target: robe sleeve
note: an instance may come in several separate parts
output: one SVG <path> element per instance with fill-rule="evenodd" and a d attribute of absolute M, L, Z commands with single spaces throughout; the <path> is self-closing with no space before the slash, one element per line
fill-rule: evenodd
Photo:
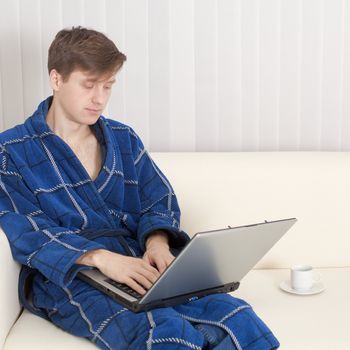
<path fill-rule="evenodd" d="M 78 232 L 65 227 L 60 227 L 41 210 L 37 203 L 36 197 L 25 184 L 20 174 L 12 169 L 12 171 L 0 170 L 0 225 L 7 237 L 10 244 L 11 251 L 14 259 L 21 264 L 40 271 L 45 277 L 54 283 L 62 287 L 68 286 L 77 273 L 83 269 L 91 269 L 87 266 L 75 264 L 75 261 L 82 255 L 88 251 L 105 247 L 100 244 L 89 240 L 77 234 Z"/>
<path fill-rule="evenodd" d="M 165 230 L 169 235 L 171 248 L 181 248 L 189 241 L 189 237 L 185 232 L 180 229 L 180 210 L 176 196 L 172 187 L 166 177 L 154 162 L 145 148 L 140 138 L 136 136 L 134 142 L 133 148 L 134 158 L 134 162 L 138 179 L 138 184 L 141 207 L 141 215 L 137 233 L 140 245 L 144 250 L 147 236 L 155 230 Z"/>

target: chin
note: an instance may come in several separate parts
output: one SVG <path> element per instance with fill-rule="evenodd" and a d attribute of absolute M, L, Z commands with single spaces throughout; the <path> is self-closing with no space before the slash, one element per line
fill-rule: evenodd
<path fill-rule="evenodd" d="M 85 120 L 84 124 L 89 125 L 89 126 L 93 125 L 97 122 L 99 118 L 95 118 L 93 121 L 92 118 L 88 120 Z"/>
<path fill-rule="evenodd" d="M 81 122 L 81 124 L 90 125 L 92 125 L 96 123 L 98 120 L 100 116 L 101 115 L 97 115 L 91 116 L 93 115 L 89 115 L 87 116 L 79 122 Z"/>

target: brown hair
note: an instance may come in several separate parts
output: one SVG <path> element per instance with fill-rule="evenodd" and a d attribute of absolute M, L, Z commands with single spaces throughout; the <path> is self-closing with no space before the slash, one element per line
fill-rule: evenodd
<path fill-rule="evenodd" d="M 55 38 L 51 44 L 48 53 L 48 68 L 49 74 L 53 68 L 62 76 L 63 80 L 67 80 L 72 72 L 76 69 L 93 72 L 101 75 L 116 72 L 121 68 L 127 57 L 118 50 L 115 44 L 102 33 L 94 30 L 84 28 L 79 26 L 61 30 L 57 33 Z"/>

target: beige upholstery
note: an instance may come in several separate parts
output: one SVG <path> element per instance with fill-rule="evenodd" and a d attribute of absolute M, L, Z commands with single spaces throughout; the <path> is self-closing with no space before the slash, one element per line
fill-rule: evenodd
<path fill-rule="evenodd" d="M 0 346 L 4 343 L 7 333 L 18 316 L 20 311 L 20 307 L 18 302 L 17 291 L 18 279 L 19 265 L 12 260 L 9 245 L 6 237 L 0 229 L 0 273 L 1 277 L 0 290 Z"/>
<path fill-rule="evenodd" d="M 240 289 L 233 294 L 248 301 L 279 338 L 282 350 L 346 350 L 350 349 L 348 318 L 350 307 L 350 260 L 349 247 L 350 241 L 348 215 L 350 204 L 350 153 L 281 153 L 162 153 L 152 154 L 153 158 L 170 180 L 178 196 L 183 215 L 182 226 L 191 234 L 203 230 L 290 217 L 298 217 L 298 222 L 291 229 L 241 282 Z M 26 312 L 22 314 L 10 331 L 10 326 L 15 320 L 19 311 L 17 299 L 17 279 L 18 265 L 11 261 L 7 242 L 0 231 L 0 270 L 6 283 L 0 285 L 0 344 L 4 344 L 3 349 L 46 349 L 49 343 L 52 350 L 59 349 L 95 348 L 90 343 L 63 332 L 48 322 Z M 296 263 L 306 263 L 314 265 L 320 273 L 327 289 L 321 294 L 312 296 L 299 296 L 287 294 L 278 288 L 279 283 L 289 277 L 288 267 Z"/>
<path fill-rule="evenodd" d="M 261 268 L 273 268 L 288 267 L 295 263 L 307 262 L 315 266 L 350 266 L 349 242 L 350 174 L 350 153 L 296 153 L 292 152 L 266 153 L 174 153 L 170 154 L 164 153 L 155 154 L 154 158 L 159 166 L 166 174 L 178 195 L 183 214 L 182 227 L 191 234 L 203 230 L 244 224 L 288 217 L 297 217 L 298 221 L 289 232 L 257 266 Z"/>

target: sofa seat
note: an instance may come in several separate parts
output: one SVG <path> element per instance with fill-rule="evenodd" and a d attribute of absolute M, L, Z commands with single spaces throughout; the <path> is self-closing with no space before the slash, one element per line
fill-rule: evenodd
<path fill-rule="evenodd" d="M 289 294 L 279 289 L 279 283 L 289 278 L 289 269 L 261 269 L 253 270 L 242 280 L 240 288 L 232 295 L 244 299 L 252 305 L 255 310 L 274 332 L 281 343 L 281 350 L 341 350 L 350 349 L 350 336 L 348 318 L 350 307 L 350 268 L 316 269 L 321 275 L 326 288 L 322 293 L 310 296 L 302 296 Z M 72 349 L 97 349 L 89 341 L 69 335 L 47 321 L 24 311 L 13 327 L 2 350 L 25 349 L 47 350 L 48 346 L 51 350 L 62 349 L 68 350 Z"/>
<path fill-rule="evenodd" d="M 279 286 L 280 282 L 289 279 L 290 269 L 257 270 L 253 270 L 243 279 L 240 287 L 234 295 L 242 298 L 251 304 L 259 316 L 267 323 L 281 343 L 280 350 L 343 350 L 350 349 L 349 315 L 350 309 L 350 268 L 328 268 L 316 269 L 320 274 L 326 289 L 320 294 L 305 296 L 290 294 L 281 290 Z"/>

